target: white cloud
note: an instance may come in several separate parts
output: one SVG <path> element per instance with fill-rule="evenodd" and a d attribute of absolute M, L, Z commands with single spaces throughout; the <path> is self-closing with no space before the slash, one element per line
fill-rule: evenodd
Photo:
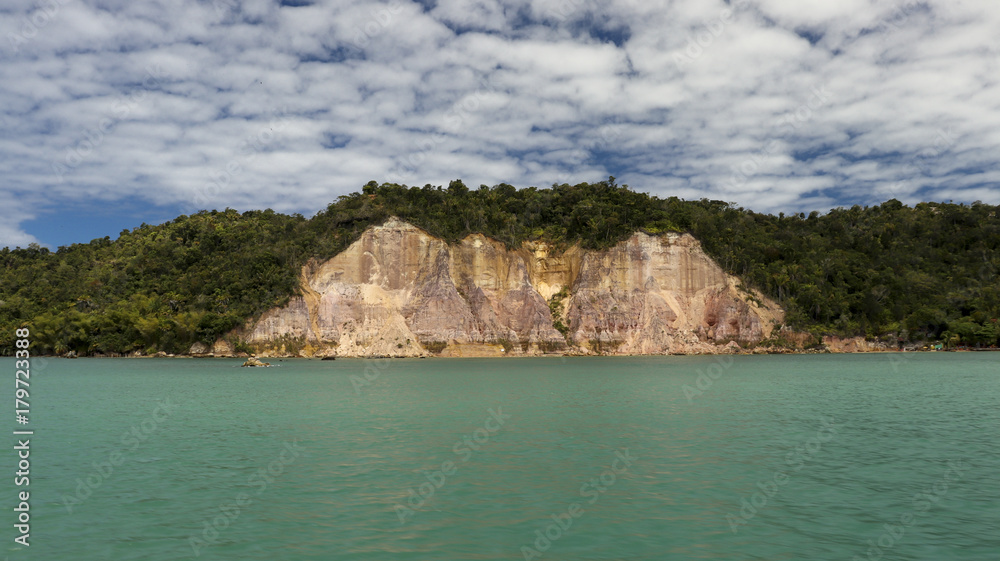
<path fill-rule="evenodd" d="M 223 0 L 168 3 L 53 0 L 6 10 L 0 21 L 0 120 L 0 199 L 49 205 L 137 196 L 161 204 L 266 207 L 309 214 L 371 179 L 441 184 L 459 176 L 471 185 L 505 182 L 524 186 L 600 179 L 612 173 L 632 187 L 662 195 L 723 198 L 760 211 L 825 209 L 829 205 L 877 202 L 884 197 L 999 201 L 995 155 L 1000 147 L 1000 96 L 997 92 L 1000 8 L 987 4 L 935 0 L 926 2 L 785 0 L 733 1 L 441 0 L 429 11 L 411 0 L 317 2 L 307 7 L 279 7 L 275 2 Z M 1 242 L 29 240 L 12 221 L 0 228 Z M 609 126 L 616 127 L 613 140 L 594 143 Z M 741 168 L 755 168 L 733 182 Z"/>
<path fill-rule="evenodd" d="M 20 222 L 26 219 L 22 217 L 18 220 L 12 220 L 5 218 L 0 218 L 0 247 L 7 247 L 14 248 L 19 247 L 26 248 L 33 243 L 41 243 L 35 237 L 25 233 L 20 228 Z"/>

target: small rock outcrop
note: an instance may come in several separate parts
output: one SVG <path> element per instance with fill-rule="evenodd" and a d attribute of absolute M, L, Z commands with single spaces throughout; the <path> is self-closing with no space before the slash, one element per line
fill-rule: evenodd
<path fill-rule="evenodd" d="M 242 367 L 266 367 L 270 366 L 270 363 L 260 361 L 260 360 L 255 357 L 249 357 L 242 365 Z"/>

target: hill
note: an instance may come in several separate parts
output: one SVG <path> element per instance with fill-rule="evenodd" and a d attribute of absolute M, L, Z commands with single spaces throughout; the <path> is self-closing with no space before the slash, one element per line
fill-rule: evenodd
<path fill-rule="evenodd" d="M 265 211 L 204 211 L 157 226 L 142 225 L 119 236 L 59 248 L 55 253 L 39 246 L 0 250 L 0 354 L 13 354 L 14 328 L 29 325 L 36 353 L 186 352 L 194 342 L 211 343 L 237 327 L 298 295 L 300 268 L 311 259 L 326 260 L 343 251 L 368 228 L 394 215 L 452 244 L 478 232 L 515 249 L 526 241 L 543 241 L 556 247 L 610 248 L 638 231 L 647 233 L 690 232 L 725 271 L 772 298 L 787 310 L 786 325 L 812 333 L 911 341 L 942 340 L 948 344 L 995 345 L 1000 337 L 1000 226 L 995 205 L 922 203 L 911 208 L 893 199 L 877 206 L 834 209 L 825 214 L 772 215 L 757 213 L 721 201 L 660 198 L 630 190 L 611 179 L 597 183 L 521 189 L 505 184 L 469 190 L 460 180 L 443 187 L 368 183 L 360 192 L 342 196 L 311 218 Z"/>

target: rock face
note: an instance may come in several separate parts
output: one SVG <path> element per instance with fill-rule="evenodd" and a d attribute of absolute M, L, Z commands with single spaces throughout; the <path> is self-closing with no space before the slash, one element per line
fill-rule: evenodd
<path fill-rule="evenodd" d="M 656 236 L 638 233 L 607 251 L 588 251 L 575 246 L 557 255 L 544 243 L 530 242 L 513 251 L 479 234 L 451 245 L 395 218 L 368 230 L 344 252 L 323 263 L 311 262 L 302 269 L 302 295 L 292 298 L 286 307 L 270 310 L 248 328 L 243 337 L 264 354 L 287 354 L 286 344 L 307 349 L 306 355 L 369 356 L 504 356 L 560 353 L 649 354 L 732 351 L 730 342 L 755 343 L 767 337 L 784 316 L 779 307 L 758 294 L 740 293 L 737 279 L 726 275 L 701 249 L 699 242 L 687 234 Z"/>
<path fill-rule="evenodd" d="M 593 350 L 629 354 L 650 354 L 704 352 L 716 352 L 711 346 L 730 342 L 755 343 L 767 337 L 781 314 L 776 304 L 768 303 L 758 294 L 752 297 L 765 304 L 757 304 L 738 292 L 736 279 L 730 277 L 702 251 L 699 242 L 689 235 L 669 234 L 660 238 L 636 232 L 631 238 L 604 252 L 588 252 L 583 258 L 581 268 L 573 286 L 568 306 L 568 318 L 573 340 Z"/>
<path fill-rule="evenodd" d="M 251 356 L 242 364 L 242 367 L 269 367 L 271 363 L 263 362 L 256 358 Z"/>
<path fill-rule="evenodd" d="M 892 350 L 886 343 L 869 341 L 862 337 L 844 338 L 833 336 L 826 336 L 822 338 L 823 343 L 830 352 L 835 353 L 879 352 L 883 352 Z"/>

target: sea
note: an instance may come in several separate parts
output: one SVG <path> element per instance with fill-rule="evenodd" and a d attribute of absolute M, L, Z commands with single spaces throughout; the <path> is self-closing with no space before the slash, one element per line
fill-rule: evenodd
<path fill-rule="evenodd" d="M 668 560 L 818 560 L 995 561 L 1000 558 L 1000 352 L 825 355 L 511 358 L 499 359 L 270 359 L 270 368 L 241 368 L 239 359 L 146 358 L 142 359 L 33 358 L 21 405 L 16 405 L 15 359 L 0 359 L 7 376 L 10 444 L 0 458 L 4 479 L 3 556 L 8 560 L 181 560 Z"/>

